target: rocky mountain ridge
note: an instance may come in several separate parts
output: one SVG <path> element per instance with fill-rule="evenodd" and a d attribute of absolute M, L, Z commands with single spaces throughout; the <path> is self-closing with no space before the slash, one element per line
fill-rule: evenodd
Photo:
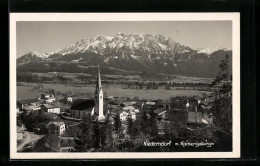
<path fill-rule="evenodd" d="M 39 53 L 35 51 L 28 53 L 17 59 L 17 63 L 24 65 L 17 67 L 25 72 L 32 63 L 48 63 L 61 62 L 75 65 L 79 68 L 83 66 L 93 66 L 98 65 L 106 67 L 112 67 L 118 69 L 139 71 L 142 72 L 153 72 L 188 75 L 201 76 L 214 76 L 218 67 L 220 60 L 224 59 L 226 54 L 232 55 L 232 51 L 224 48 L 215 48 L 211 49 L 207 48 L 201 49 L 192 49 L 189 47 L 176 42 L 169 37 L 166 37 L 162 35 L 131 33 L 130 34 L 124 33 L 117 33 L 115 36 L 111 37 L 100 35 L 90 39 L 81 39 L 74 44 L 66 48 L 48 53 Z"/>

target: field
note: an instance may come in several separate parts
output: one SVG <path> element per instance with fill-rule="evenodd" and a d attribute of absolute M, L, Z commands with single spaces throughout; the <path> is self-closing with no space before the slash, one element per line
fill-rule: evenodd
<path fill-rule="evenodd" d="M 103 92 L 108 96 L 112 96 L 127 97 L 132 98 L 136 96 L 140 99 L 145 99 L 149 100 L 158 99 L 166 100 L 170 98 L 170 97 L 179 96 L 193 96 L 197 95 L 199 96 L 203 93 L 209 94 L 210 92 L 205 91 L 201 91 L 189 89 L 183 90 L 178 90 L 171 88 L 171 90 L 167 90 L 161 87 L 160 88 L 155 90 L 137 89 L 122 89 L 120 85 L 115 85 L 105 86 L 105 85 L 101 88 L 103 88 Z M 75 86 L 75 85 L 53 84 L 40 84 L 44 86 L 40 93 L 39 91 L 34 91 L 33 88 L 37 85 L 32 83 L 31 83 L 24 86 L 17 86 L 17 99 L 26 99 L 39 97 L 41 93 L 42 93 L 49 90 L 47 89 L 53 89 L 57 92 L 64 93 L 70 92 L 69 91 L 73 94 L 81 94 L 79 93 L 89 94 L 91 97 L 93 93 L 94 95 L 95 86 L 93 85 L 80 85 Z"/>
<path fill-rule="evenodd" d="M 162 74 L 150 73 L 131 73 L 123 74 L 125 73 L 119 74 L 105 74 L 101 73 L 101 76 L 102 80 L 125 81 L 148 81 L 159 82 L 163 81 L 167 82 L 184 83 L 182 82 L 191 83 L 211 83 L 213 80 L 213 78 L 193 77 L 184 76 L 180 75 L 172 75 L 166 74 L 160 73 Z M 56 72 L 51 72 L 41 73 L 33 72 L 33 75 L 36 75 L 40 77 L 45 77 L 49 78 L 54 77 L 58 75 L 63 77 L 65 78 L 72 79 L 72 81 L 82 81 L 77 77 L 84 76 L 82 77 L 88 76 L 88 80 L 91 79 L 96 80 L 96 73 L 92 74 L 88 73 L 76 73 Z M 20 76 L 26 73 L 27 72 L 18 72 L 17 75 Z M 17 81 L 22 81 L 23 83 L 23 80 L 19 80 Z"/>

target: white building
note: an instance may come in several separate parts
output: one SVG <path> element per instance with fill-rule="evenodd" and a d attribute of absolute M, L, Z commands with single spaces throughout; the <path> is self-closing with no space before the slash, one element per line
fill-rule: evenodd
<path fill-rule="evenodd" d="M 125 110 L 121 110 L 119 114 L 120 115 L 120 119 L 121 121 L 125 121 L 129 119 L 132 119 L 133 121 L 136 120 L 136 113 L 133 111 Z"/>
<path fill-rule="evenodd" d="M 72 97 L 67 97 L 67 102 L 71 102 L 71 104 L 73 100 Z"/>
<path fill-rule="evenodd" d="M 95 112 L 98 113 L 98 120 L 104 120 L 105 118 L 104 114 L 103 113 L 103 93 L 101 85 L 101 80 L 99 66 L 98 68 L 98 73 L 96 87 L 94 95 L 95 103 Z"/>
<path fill-rule="evenodd" d="M 45 112 L 51 113 L 60 114 L 61 110 L 59 106 L 47 104 L 43 104 L 41 107 L 41 109 L 44 113 Z"/>
<path fill-rule="evenodd" d="M 186 108 L 188 109 L 190 105 L 189 104 L 188 100 L 187 99 Z"/>
<path fill-rule="evenodd" d="M 46 101 L 45 99 L 46 103 L 52 103 L 56 101 L 56 98 L 55 97 L 51 97 L 50 99 L 49 97 Z"/>
<path fill-rule="evenodd" d="M 157 103 L 153 102 L 146 102 L 145 105 L 155 105 Z"/>
<path fill-rule="evenodd" d="M 55 135 L 60 135 L 64 134 L 66 130 L 65 123 L 63 122 L 51 122 L 47 125 L 49 129 L 49 132 L 53 133 Z"/>
<path fill-rule="evenodd" d="M 45 93 L 46 94 L 41 94 L 41 98 L 39 98 L 46 101 L 46 103 L 52 103 L 56 101 L 56 99 L 54 95 L 53 94 Z"/>
<path fill-rule="evenodd" d="M 73 102 L 70 108 L 70 113 L 71 117 L 79 119 L 84 119 L 84 117 L 89 115 L 97 117 L 98 122 L 99 121 L 101 121 L 105 120 L 105 118 L 103 110 L 103 93 L 101 85 L 101 80 L 99 67 L 98 69 L 97 81 L 94 95 L 94 100 L 84 99 L 78 99 Z"/>

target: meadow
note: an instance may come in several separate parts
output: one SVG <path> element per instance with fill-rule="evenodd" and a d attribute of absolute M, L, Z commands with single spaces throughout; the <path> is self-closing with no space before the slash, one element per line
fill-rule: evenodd
<path fill-rule="evenodd" d="M 137 97 L 140 99 L 145 99 L 150 100 L 159 99 L 166 100 L 170 98 L 170 97 L 181 96 L 200 96 L 204 93 L 208 94 L 211 93 L 207 91 L 203 91 L 188 89 L 183 89 L 179 90 L 172 88 L 169 90 L 164 89 L 166 88 L 160 87 L 157 89 L 152 90 L 140 89 L 123 89 L 121 85 L 108 85 L 110 86 L 103 85 L 103 91 L 105 95 L 110 96 L 127 97 L 132 98 Z M 83 93 L 86 94 L 90 94 L 88 95 L 94 94 L 95 86 L 95 85 L 75 85 L 53 84 L 41 84 L 44 88 L 39 91 L 34 91 L 33 88 L 38 84 L 31 83 L 24 86 L 17 86 L 17 99 L 26 99 L 39 97 L 41 93 L 48 91 L 49 89 L 53 89 L 57 92 L 64 93 L 71 92 L 71 94 L 76 94 L 78 95 Z"/>

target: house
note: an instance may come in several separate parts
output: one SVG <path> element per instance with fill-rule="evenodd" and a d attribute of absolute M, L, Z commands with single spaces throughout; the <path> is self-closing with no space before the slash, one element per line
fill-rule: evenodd
<path fill-rule="evenodd" d="M 200 109 L 200 108 L 204 110 L 208 110 L 211 109 L 211 106 L 210 106 L 208 101 L 206 100 L 201 101 L 198 105 L 197 103 L 197 105 L 199 109 Z"/>
<path fill-rule="evenodd" d="M 69 152 L 74 149 L 74 148 L 76 145 L 74 139 L 74 137 L 61 137 L 60 142 L 60 151 L 63 152 Z"/>
<path fill-rule="evenodd" d="M 199 105 L 201 103 L 201 99 L 198 97 L 193 98 L 196 100 Z"/>
<path fill-rule="evenodd" d="M 125 121 L 129 119 L 136 120 L 136 113 L 133 111 L 127 110 L 123 110 L 123 109 L 119 111 L 120 119 L 121 121 Z"/>
<path fill-rule="evenodd" d="M 52 113 L 59 114 L 60 114 L 61 110 L 59 106 L 55 105 L 48 104 L 44 104 L 41 106 L 41 110 L 44 112 Z"/>
<path fill-rule="evenodd" d="M 29 115 L 30 114 L 34 115 L 38 115 L 41 114 L 41 107 L 38 105 L 27 105 L 23 107 L 24 115 L 25 117 Z"/>
<path fill-rule="evenodd" d="M 170 121 L 177 122 L 181 122 L 185 123 L 187 120 L 188 113 L 187 112 L 185 109 L 176 108 L 172 108 L 174 109 L 168 111 L 167 114 L 167 119 Z"/>
<path fill-rule="evenodd" d="M 171 108 L 171 104 L 167 103 L 164 103 L 163 105 L 163 109 L 165 109 L 170 110 Z"/>
<path fill-rule="evenodd" d="M 52 135 L 47 137 L 47 136 L 42 138 L 38 140 L 33 148 L 33 151 L 36 152 L 59 152 L 61 151 L 60 147 L 60 143 L 61 137 L 53 135 Z"/>
<path fill-rule="evenodd" d="M 45 99 L 46 103 L 52 103 L 56 101 L 56 98 L 55 97 L 52 97 L 48 98 L 46 101 Z"/>
<path fill-rule="evenodd" d="M 24 135 L 24 126 L 23 125 L 21 126 L 17 126 L 17 140 L 22 140 Z"/>
<path fill-rule="evenodd" d="M 121 107 L 130 106 L 134 105 L 135 104 L 137 103 L 134 101 L 130 102 L 124 102 L 120 104 Z"/>
<path fill-rule="evenodd" d="M 167 119 L 170 121 L 176 122 L 191 123 L 201 124 L 202 122 L 202 114 L 203 116 L 202 112 L 198 112 L 186 111 L 185 109 L 181 109 L 175 108 L 175 109 L 168 112 L 167 115 Z"/>
<path fill-rule="evenodd" d="M 108 108 L 109 108 L 113 109 L 118 107 L 120 103 L 117 101 L 112 101 L 108 102 Z"/>
<path fill-rule="evenodd" d="M 119 112 L 120 116 L 120 120 L 123 121 L 127 120 L 128 118 L 128 111 L 124 110 L 120 110 Z"/>
<path fill-rule="evenodd" d="M 72 103 L 73 99 L 72 97 L 67 97 L 67 102 L 68 102 Z"/>
<path fill-rule="evenodd" d="M 162 109 L 156 109 L 154 112 L 158 117 L 159 119 L 163 118 L 161 119 L 165 119 L 166 115 L 166 110 Z"/>
<path fill-rule="evenodd" d="M 43 93 L 45 94 L 41 94 L 41 99 L 47 99 L 53 97 L 54 97 L 54 95 L 49 93 Z"/>
<path fill-rule="evenodd" d="M 146 102 L 145 105 L 155 105 L 157 103 L 155 102 Z"/>
<path fill-rule="evenodd" d="M 187 99 L 186 108 L 187 109 L 189 109 L 190 105 Z"/>
<path fill-rule="evenodd" d="M 162 103 L 164 101 L 160 99 L 158 99 L 156 100 L 150 101 L 153 102 L 158 103 Z"/>
<path fill-rule="evenodd" d="M 132 111 L 136 109 L 132 106 L 126 106 L 121 109 L 126 110 Z"/>
<path fill-rule="evenodd" d="M 39 102 L 37 98 L 33 99 L 19 100 L 17 102 L 17 108 L 21 109 L 20 110 L 24 109 L 24 106 L 31 105 L 39 105 Z"/>
<path fill-rule="evenodd" d="M 79 99 L 75 100 L 72 104 L 70 108 L 70 113 L 71 117 L 79 119 L 83 119 L 88 115 L 93 115 L 94 113 L 95 102 L 94 100 L 82 99 Z"/>
<path fill-rule="evenodd" d="M 136 119 L 136 113 L 133 111 L 129 111 L 129 113 L 128 118 L 132 119 L 134 122 Z"/>
<path fill-rule="evenodd" d="M 188 114 L 188 118 L 187 123 L 192 123 L 201 124 L 202 122 L 202 112 L 193 112 L 189 111 Z"/>
<path fill-rule="evenodd" d="M 213 114 L 211 113 L 207 114 L 209 113 L 204 113 L 202 116 L 202 123 L 206 124 L 210 124 L 209 125 L 213 123 Z"/>
<path fill-rule="evenodd" d="M 115 98 L 114 96 L 109 96 L 105 99 L 112 100 L 116 99 Z"/>
<path fill-rule="evenodd" d="M 41 94 L 41 95 L 40 99 L 43 100 L 44 100 L 48 103 L 52 103 L 56 101 L 56 99 L 54 95 L 53 94 L 45 93 L 46 94 Z"/>
<path fill-rule="evenodd" d="M 151 110 L 155 110 L 159 108 L 164 108 L 164 104 L 155 102 L 147 102 L 141 107 L 144 109 Z"/>
<path fill-rule="evenodd" d="M 133 111 L 136 113 L 140 113 L 139 109 L 134 109 Z"/>
<path fill-rule="evenodd" d="M 22 113 L 21 112 L 19 108 L 16 108 L 16 113 L 18 114 Z"/>
<path fill-rule="evenodd" d="M 56 152 L 60 152 L 60 140 L 61 138 L 57 136 L 53 135 L 51 136 L 49 136 L 46 141 L 44 145 L 44 148 L 42 149 L 48 149 L 48 151 Z"/>
<path fill-rule="evenodd" d="M 64 105 L 62 104 L 60 105 L 61 111 L 62 112 L 70 113 L 70 107 L 72 106 L 68 105 Z"/>
<path fill-rule="evenodd" d="M 158 134 L 160 135 L 164 135 L 166 130 L 166 126 L 168 122 L 163 120 L 159 120 L 161 121 L 156 121 L 156 122 L 158 129 Z"/>
<path fill-rule="evenodd" d="M 60 135 L 64 134 L 66 129 L 65 123 L 63 122 L 51 122 L 53 121 L 49 122 L 46 126 L 48 128 L 49 132 L 57 136 Z"/>

